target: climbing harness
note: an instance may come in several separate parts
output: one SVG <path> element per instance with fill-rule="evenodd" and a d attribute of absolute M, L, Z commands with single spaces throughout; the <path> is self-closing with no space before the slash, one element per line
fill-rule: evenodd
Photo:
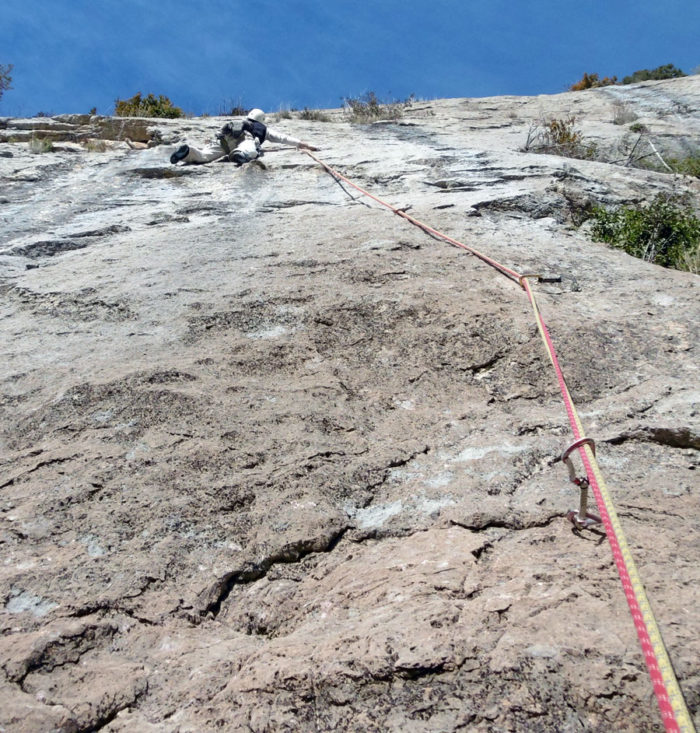
<path fill-rule="evenodd" d="M 280 147 L 279 146 L 274 148 L 263 148 L 265 149 L 258 148 L 259 156 L 254 160 L 257 160 L 267 153 L 289 150 L 297 150 L 298 148 L 292 146 Z M 229 160 L 230 153 L 228 152 L 212 160 L 197 165 L 208 165 Z"/>
<path fill-rule="evenodd" d="M 581 489 L 579 512 L 569 512 L 570 518 L 578 529 L 585 529 L 600 522 L 604 526 L 641 646 L 666 732 L 693 733 L 695 730 L 623 530 L 596 459 L 594 442 L 585 436 L 583 427 L 568 389 L 549 333 L 528 280 L 550 280 L 538 274 L 520 274 L 469 246 L 433 228 L 366 191 L 307 150 L 302 150 L 336 179 L 343 181 L 379 204 L 432 236 L 469 252 L 518 284 L 526 293 L 531 304 L 540 334 L 555 372 L 575 441 L 561 454 L 561 460 L 568 466 L 570 478 Z M 578 451 L 586 476 L 578 479 L 570 457 L 573 451 Z M 600 517 L 589 513 L 587 507 L 589 488 L 593 490 Z"/>

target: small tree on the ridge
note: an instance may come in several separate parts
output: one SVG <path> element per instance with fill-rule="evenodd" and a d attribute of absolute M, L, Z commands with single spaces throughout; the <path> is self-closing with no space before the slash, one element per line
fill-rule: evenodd
<path fill-rule="evenodd" d="M 0 99 L 2 98 L 4 91 L 11 89 L 11 84 L 12 80 L 11 73 L 13 68 L 13 64 L 0 64 Z"/>
<path fill-rule="evenodd" d="M 617 76 L 600 78 L 597 73 L 587 74 L 589 73 L 584 73 L 582 79 L 570 86 L 569 91 L 582 91 L 587 89 L 596 88 L 613 85 L 617 83 Z"/>

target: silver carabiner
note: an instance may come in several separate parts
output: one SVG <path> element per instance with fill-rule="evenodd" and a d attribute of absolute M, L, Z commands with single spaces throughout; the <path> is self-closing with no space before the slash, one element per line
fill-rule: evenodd
<path fill-rule="evenodd" d="M 578 486 L 580 490 L 580 501 L 578 511 L 572 510 L 567 513 L 567 517 L 574 525 L 579 530 L 588 528 L 593 525 L 602 523 L 602 520 L 596 515 L 588 512 L 588 497 L 589 481 L 586 475 L 580 478 L 576 476 L 576 471 L 570 456 L 572 452 L 586 444 L 589 444 L 594 455 L 596 453 L 594 440 L 584 437 L 571 444 L 561 455 L 560 460 L 566 464 L 568 468 L 570 481 Z"/>

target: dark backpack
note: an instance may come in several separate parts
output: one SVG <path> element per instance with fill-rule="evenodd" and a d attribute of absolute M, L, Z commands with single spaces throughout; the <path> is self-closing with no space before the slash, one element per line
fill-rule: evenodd
<path fill-rule="evenodd" d="M 249 119 L 243 120 L 243 129 L 248 132 L 257 140 L 260 145 L 265 141 L 267 130 L 266 125 L 261 122 Z"/>

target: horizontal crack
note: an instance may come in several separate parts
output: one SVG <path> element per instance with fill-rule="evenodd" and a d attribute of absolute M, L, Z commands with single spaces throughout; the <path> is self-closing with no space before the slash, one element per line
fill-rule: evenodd
<path fill-rule="evenodd" d="M 391 461 L 387 464 L 387 468 L 394 468 L 404 466 L 409 463 L 420 455 L 427 455 L 430 451 L 430 447 L 425 445 L 424 447 L 409 455 L 408 457 L 400 459 L 395 459 Z"/>
<path fill-rule="evenodd" d="M 227 573 L 222 576 L 211 586 L 199 595 L 198 613 L 202 617 L 211 614 L 215 617 L 219 614 L 222 606 L 235 586 L 254 582 L 264 577 L 275 564 L 291 564 L 299 562 L 309 555 L 316 553 L 333 551 L 351 526 L 346 525 L 325 537 L 298 541 L 284 546 L 258 563 L 251 562 L 241 568 Z"/>
<path fill-rule="evenodd" d="M 638 506 L 630 504 L 620 503 L 619 508 L 624 509 L 664 516 L 674 517 L 680 519 L 685 519 L 684 515 L 679 514 L 663 510 L 659 508 Z M 636 516 L 629 511 L 630 516 Z"/>
<path fill-rule="evenodd" d="M 563 515 L 558 513 L 550 516 L 542 520 L 524 523 L 517 519 L 509 520 L 503 519 L 483 518 L 482 522 L 477 519 L 470 522 L 462 521 L 458 521 L 454 519 L 449 520 L 451 525 L 460 527 L 471 531 L 475 531 L 479 532 L 491 529 L 507 529 L 515 531 L 522 531 L 549 526 L 554 520 L 561 519 Z"/>
<path fill-rule="evenodd" d="M 700 434 L 696 433 L 689 427 L 668 428 L 658 427 L 644 427 L 625 432 L 604 442 L 617 445 L 630 441 L 651 442 L 676 448 L 700 450 Z"/>
<path fill-rule="evenodd" d="M 20 473 L 7 480 L 6 482 L 0 485 L 0 489 L 5 488 L 15 483 L 15 481 L 44 467 L 59 463 L 67 462 L 76 458 L 80 457 L 81 454 L 75 454 L 70 456 L 50 459 L 37 463 L 34 467 Z"/>

